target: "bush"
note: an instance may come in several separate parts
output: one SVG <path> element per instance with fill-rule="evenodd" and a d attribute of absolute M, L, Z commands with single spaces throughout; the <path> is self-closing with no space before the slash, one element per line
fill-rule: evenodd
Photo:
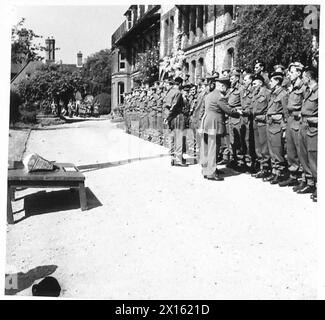
<path fill-rule="evenodd" d="M 20 118 L 23 123 L 28 123 L 35 124 L 37 122 L 36 119 L 37 112 L 35 111 L 21 110 L 20 113 L 21 114 Z"/>
<path fill-rule="evenodd" d="M 19 94 L 16 92 L 11 90 L 10 93 L 10 123 L 14 123 L 18 121 L 20 116 L 19 107 L 21 103 L 21 99 Z"/>

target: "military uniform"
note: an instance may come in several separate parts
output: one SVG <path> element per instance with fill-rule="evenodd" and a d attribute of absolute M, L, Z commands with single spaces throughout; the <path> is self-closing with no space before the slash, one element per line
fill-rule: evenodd
<path fill-rule="evenodd" d="M 267 127 L 268 147 L 270 154 L 271 158 L 272 170 L 272 181 L 270 177 L 268 180 L 273 184 L 277 183 L 284 179 L 285 164 L 284 151 L 284 145 L 282 137 L 285 129 L 284 116 L 285 110 L 287 106 L 288 98 L 287 93 L 282 86 L 278 86 L 271 94 L 266 115 L 267 117 Z"/>
<path fill-rule="evenodd" d="M 205 113 L 202 119 L 200 130 L 202 139 L 201 138 L 200 153 L 200 163 L 202 166 L 202 174 L 207 177 L 211 177 L 215 174 L 217 167 L 217 157 L 221 144 L 221 137 L 226 133 L 225 120 L 225 113 L 230 115 L 239 117 L 237 110 L 228 106 L 227 99 L 218 90 L 214 90 L 206 95 L 204 100 L 205 108 Z"/>
<path fill-rule="evenodd" d="M 301 113 L 301 107 L 303 102 L 305 90 L 302 80 L 299 77 L 294 84 L 289 87 L 289 93 L 287 109 L 286 145 L 287 156 L 288 166 L 289 171 L 291 180 L 297 180 L 299 175 L 300 164 L 299 157 L 300 150 L 299 141 L 299 133 Z M 288 181 L 288 182 L 290 186 L 290 181 Z"/>
<path fill-rule="evenodd" d="M 314 188 L 317 181 L 317 152 L 318 130 L 318 84 L 311 89 L 307 89 L 305 97 L 302 104 L 301 115 L 300 129 L 299 136 L 300 150 L 300 154 L 299 158 L 305 175 L 307 186 Z"/>
<path fill-rule="evenodd" d="M 140 103 L 140 99 L 138 96 L 134 96 L 134 98 L 132 106 L 132 114 L 131 129 L 131 133 L 134 135 L 138 136 L 139 134 L 140 129 L 139 122 L 140 121 L 139 114 Z"/>
<path fill-rule="evenodd" d="M 240 138 L 241 141 L 244 160 L 244 163 L 252 168 L 253 168 L 255 160 L 255 150 L 253 126 L 253 112 L 252 107 L 253 91 L 252 86 L 248 88 L 244 88 L 241 92 L 241 104 L 243 113 L 241 117 Z"/>
<path fill-rule="evenodd" d="M 169 111 L 167 118 L 167 121 L 169 129 L 172 130 L 171 139 L 170 149 L 170 153 L 172 156 L 172 164 L 182 164 L 184 160 L 183 159 L 183 153 L 184 149 L 183 145 L 184 141 L 183 140 L 185 125 L 183 112 L 183 108 L 184 104 L 182 95 L 181 91 L 177 88 L 172 88 L 168 93 L 166 97 L 166 106 Z"/>
<path fill-rule="evenodd" d="M 163 96 L 163 92 L 159 93 L 161 94 L 157 94 L 156 106 L 157 114 L 157 128 L 159 140 L 159 144 L 163 145 L 163 102 L 164 98 Z"/>
<path fill-rule="evenodd" d="M 241 132 L 241 118 L 236 118 L 230 117 L 228 121 L 229 121 L 229 136 L 232 149 L 233 159 L 238 166 L 244 166 L 244 158 L 243 143 L 242 145 L 240 130 Z M 231 108 L 242 109 L 241 102 L 241 90 L 239 82 L 233 87 L 229 89 L 228 96 L 228 103 Z"/>
<path fill-rule="evenodd" d="M 266 113 L 269 99 L 270 95 L 270 91 L 265 87 L 263 86 L 254 91 L 252 100 L 252 104 L 254 121 L 253 125 L 254 133 L 255 148 L 257 157 L 260 165 L 261 172 L 264 173 L 268 172 L 270 168 L 270 156 L 268 148 L 267 138 L 266 121 Z M 262 177 L 261 175 L 256 177 Z"/>

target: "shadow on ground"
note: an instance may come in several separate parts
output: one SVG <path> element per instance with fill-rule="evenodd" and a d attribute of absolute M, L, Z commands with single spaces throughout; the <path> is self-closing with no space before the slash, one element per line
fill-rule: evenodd
<path fill-rule="evenodd" d="M 45 190 L 30 194 L 24 197 L 18 198 L 16 200 L 24 199 L 24 207 L 25 215 L 20 219 L 15 221 L 15 223 L 19 222 L 29 217 L 37 215 L 45 214 L 53 212 L 71 210 L 80 208 L 79 194 L 78 190 L 72 189 L 47 192 Z M 86 189 L 87 204 L 88 210 L 95 208 L 102 205 L 102 204 L 90 189 L 87 186 Z M 19 212 L 17 210 L 14 214 Z"/>
<path fill-rule="evenodd" d="M 119 166 L 122 165 L 128 164 L 136 161 L 140 161 L 170 156 L 169 154 L 158 154 L 160 155 L 133 158 L 122 160 L 112 162 L 100 163 L 85 165 L 81 165 L 77 167 L 80 171 L 85 172 L 93 171 L 106 168 Z"/>
<path fill-rule="evenodd" d="M 21 272 L 12 274 L 5 274 L 5 295 L 14 295 L 21 291 L 25 290 L 33 285 L 35 281 L 46 277 L 50 275 L 56 271 L 57 267 L 56 265 L 46 265 L 42 266 L 39 266 L 35 268 L 30 270 L 26 273 Z"/>

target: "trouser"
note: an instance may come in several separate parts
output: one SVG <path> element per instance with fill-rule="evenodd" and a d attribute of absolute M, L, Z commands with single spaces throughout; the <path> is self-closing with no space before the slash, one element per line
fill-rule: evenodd
<path fill-rule="evenodd" d="M 170 154 L 173 160 L 178 163 L 182 163 L 183 159 L 184 141 L 184 130 L 175 128 L 171 131 L 170 150 Z"/>
<path fill-rule="evenodd" d="M 152 129 L 156 129 L 157 127 L 157 115 L 155 114 L 150 114 L 148 118 L 149 128 Z"/>
<path fill-rule="evenodd" d="M 300 123 L 297 117 L 295 120 L 294 116 L 290 115 L 289 116 L 287 120 L 286 135 L 286 147 L 287 155 L 288 169 L 290 173 L 290 177 L 295 179 L 297 178 L 299 174 L 300 164 L 299 158 L 300 148 L 299 133 Z"/>
<path fill-rule="evenodd" d="M 139 132 L 139 136 L 143 138 L 147 138 L 145 136 L 145 132 L 148 128 L 148 123 L 149 125 L 148 118 L 147 114 L 142 114 L 140 115 Z"/>
<path fill-rule="evenodd" d="M 229 131 L 230 131 L 228 119 L 227 119 L 225 123 L 225 133 L 221 138 L 221 145 L 218 152 L 220 157 L 227 162 L 233 160 L 233 156 L 231 144 L 230 139 Z"/>
<path fill-rule="evenodd" d="M 197 158 L 199 147 L 198 149 L 199 141 L 198 136 L 198 132 L 197 128 L 191 126 L 189 129 L 184 130 L 185 142 L 186 150 L 186 154 L 194 158 Z"/>
<path fill-rule="evenodd" d="M 241 166 L 245 164 L 244 153 L 243 147 L 244 147 L 243 135 L 242 131 L 241 120 L 240 118 L 230 118 L 229 121 L 229 136 L 232 150 L 233 158 L 237 163 L 240 167 Z"/>
<path fill-rule="evenodd" d="M 312 186 L 316 184 L 317 178 L 317 149 L 318 133 L 318 129 L 317 125 L 313 125 L 309 124 L 307 120 L 303 119 L 300 125 L 299 136 L 300 148 L 299 159 L 303 168 L 304 173 L 307 184 Z"/>
<path fill-rule="evenodd" d="M 139 133 L 139 118 L 137 113 L 135 112 L 134 111 L 131 115 L 131 134 L 134 135 L 138 135 Z"/>
<path fill-rule="evenodd" d="M 219 154 L 219 152 L 221 144 L 221 135 L 204 133 L 201 136 L 200 158 L 199 163 L 201 164 L 202 168 L 202 174 L 206 176 L 212 176 L 215 172 L 217 168 L 217 154 Z"/>
<path fill-rule="evenodd" d="M 270 156 L 268 148 L 267 136 L 266 123 L 262 122 L 258 122 L 254 119 L 254 131 L 255 149 L 257 157 L 258 160 L 260 165 L 260 169 L 265 170 L 269 170 L 270 168 Z"/>
<path fill-rule="evenodd" d="M 245 164 L 249 166 L 252 166 L 255 160 L 255 151 L 254 136 L 252 118 L 246 116 L 241 118 L 240 138 L 242 146 L 243 157 L 244 163 Z"/>
<path fill-rule="evenodd" d="M 268 124 L 267 125 L 267 133 L 268 147 L 270 155 L 271 160 L 272 172 L 275 175 L 283 175 L 285 170 L 284 147 L 284 145 L 282 137 L 284 128 L 282 122 L 277 123 L 273 122 Z"/>

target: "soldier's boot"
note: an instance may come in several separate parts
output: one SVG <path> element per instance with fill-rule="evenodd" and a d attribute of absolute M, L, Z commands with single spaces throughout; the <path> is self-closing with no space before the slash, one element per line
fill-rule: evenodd
<path fill-rule="evenodd" d="M 289 177 L 290 178 L 286 179 L 279 183 L 280 188 L 281 187 L 290 186 L 296 186 L 300 183 L 299 182 L 297 178 Z"/>
<path fill-rule="evenodd" d="M 258 172 L 259 173 L 253 175 L 254 177 L 258 179 L 263 178 L 265 178 L 269 176 L 270 174 L 270 172 L 264 169 L 262 169 L 262 170 Z"/>
<path fill-rule="evenodd" d="M 299 191 L 299 190 L 304 188 L 307 184 L 306 185 L 306 181 L 302 180 L 299 184 L 293 187 L 293 191 L 295 192 Z"/>
<path fill-rule="evenodd" d="M 315 188 L 315 190 L 313 194 L 311 196 L 311 200 L 312 198 L 313 202 L 317 202 L 317 188 Z"/>
<path fill-rule="evenodd" d="M 269 182 L 272 184 L 278 184 L 283 181 L 285 180 L 285 176 L 283 174 L 279 173 L 280 174 L 275 175 L 274 179 L 273 179 Z"/>
<path fill-rule="evenodd" d="M 315 186 L 307 185 L 305 187 L 298 190 L 297 193 L 298 194 L 314 193 L 316 190 Z"/>
<path fill-rule="evenodd" d="M 273 180 L 276 176 L 276 174 L 272 173 L 270 175 L 262 178 L 263 181 L 265 182 L 269 182 Z"/>

